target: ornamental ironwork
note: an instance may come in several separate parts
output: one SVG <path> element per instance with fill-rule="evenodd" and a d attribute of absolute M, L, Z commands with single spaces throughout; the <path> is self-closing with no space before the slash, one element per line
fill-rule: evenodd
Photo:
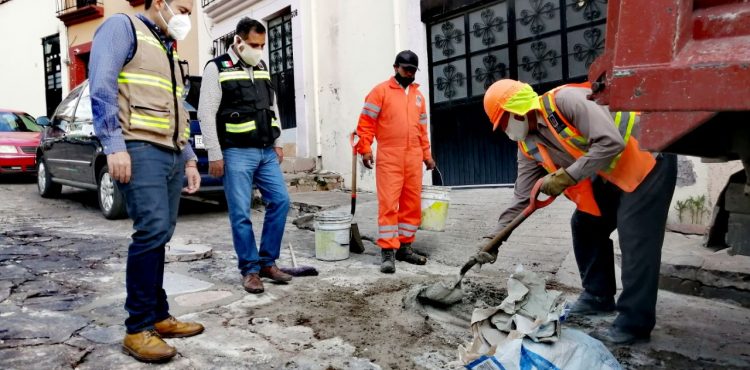
<path fill-rule="evenodd" d="M 495 81 L 507 76 L 507 67 L 505 63 L 498 63 L 497 57 L 493 55 L 487 55 L 482 58 L 483 67 L 476 68 L 474 72 L 474 78 L 476 82 L 482 83 L 485 90 Z"/>
<path fill-rule="evenodd" d="M 449 21 L 447 21 L 442 24 L 441 28 L 442 34 L 435 35 L 435 46 L 442 51 L 442 54 L 446 57 L 450 57 L 456 52 L 455 45 L 462 43 L 463 39 L 463 35 L 460 31 L 456 29 L 453 23 Z"/>
<path fill-rule="evenodd" d="M 273 28 L 269 34 L 269 38 L 270 44 L 273 50 L 280 48 L 282 45 L 282 37 L 280 28 L 276 27 L 274 28 Z"/>
<path fill-rule="evenodd" d="M 607 0 L 578 0 L 571 9 L 576 12 L 583 12 L 583 18 L 588 21 L 593 21 L 601 18 L 604 13 L 602 8 L 600 4 L 607 4 Z"/>
<path fill-rule="evenodd" d="M 488 46 L 493 45 L 496 41 L 495 33 L 503 31 L 504 27 L 504 19 L 501 17 L 496 17 L 493 9 L 487 8 L 481 12 L 482 23 L 477 22 L 473 24 L 473 32 L 474 37 L 482 39 L 482 45 Z"/>
<path fill-rule="evenodd" d="M 528 56 L 522 56 L 522 69 L 527 72 L 532 72 L 532 78 L 539 81 L 543 80 L 548 77 L 548 72 L 544 62 L 548 62 L 550 66 L 555 66 L 557 63 L 558 52 L 555 50 L 548 50 L 546 42 L 540 41 L 530 43 L 530 47 L 533 54 L 533 59 Z"/>
<path fill-rule="evenodd" d="M 446 98 L 450 99 L 456 96 L 457 91 L 457 87 L 463 86 L 464 84 L 465 77 L 463 73 L 457 71 L 456 67 L 450 63 L 443 68 L 443 76 L 437 78 L 437 89 L 442 92 Z"/>
<path fill-rule="evenodd" d="M 584 37 L 585 44 L 578 43 L 574 45 L 573 49 L 574 51 L 573 55 L 576 61 L 585 62 L 585 67 L 588 69 L 604 47 L 604 38 L 600 29 L 596 28 L 592 28 L 585 31 L 583 35 Z"/>
<path fill-rule="evenodd" d="M 543 18 L 553 19 L 555 15 L 555 9 L 552 2 L 546 2 L 543 0 L 531 0 L 531 4 L 532 10 L 525 9 L 520 12 L 520 23 L 525 26 L 529 26 L 530 31 L 534 34 L 541 34 L 546 28 Z"/>

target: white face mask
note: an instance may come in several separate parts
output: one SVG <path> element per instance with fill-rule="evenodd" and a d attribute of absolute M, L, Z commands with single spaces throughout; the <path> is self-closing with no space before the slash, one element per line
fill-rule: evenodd
<path fill-rule="evenodd" d="M 510 115 L 507 127 L 505 131 L 506 135 L 513 141 L 521 141 L 525 139 L 528 134 L 529 130 L 528 118 L 524 115 L 522 120 L 518 120 L 514 114 L 510 114 Z"/>
<path fill-rule="evenodd" d="M 247 64 L 251 66 L 257 66 L 260 61 L 262 57 L 262 49 L 258 49 L 250 47 L 249 45 L 245 43 L 238 37 L 236 37 L 237 44 L 236 45 L 236 49 L 241 59 Z"/>
<path fill-rule="evenodd" d="M 175 14 L 169 5 L 165 3 L 169 11 L 172 15 L 172 17 L 168 23 L 161 14 L 161 11 L 159 14 L 164 22 L 168 24 L 168 34 L 174 39 L 179 41 L 184 40 L 191 29 L 191 23 L 189 15 L 185 14 Z"/>

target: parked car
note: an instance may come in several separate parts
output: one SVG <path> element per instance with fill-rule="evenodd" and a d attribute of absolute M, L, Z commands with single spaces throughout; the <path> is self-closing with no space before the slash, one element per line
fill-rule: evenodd
<path fill-rule="evenodd" d="M 94 133 L 91 102 L 87 80 L 70 92 L 55 110 L 51 121 L 43 117 L 38 118 L 38 122 L 45 127 L 42 133 L 40 144 L 36 153 L 38 166 L 37 176 L 38 190 L 41 197 L 50 198 L 60 195 L 62 185 L 85 189 L 96 190 L 101 211 L 106 219 L 119 219 L 127 216 L 124 199 L 108 172 L 106 156 L 103 152 L 101 143 Z M 202 178 L 200 192 L 204 194 L 211 192 L 223 192 L 222 180 L 208 176 L 208 164 L 207 153 L 203 144 L 196 110 L 198 91 L 193 91 L 190 96 L 194 104 L 184 103 L 190 115 L 191 125 L 191 137 L 189 141 L 198 157 L 198 169 Z M 194 90 L 200 85 L 200 78 L 192 78 Z"/>
<path fill-rule="evenodd" d="M 42 127 L 38 125 L 35 119 L 27 113 L 12 110 L 0 109 L 0 173 L 32 173 L 36 172 L 36 150 L 39 144 L 41 135 Z"/>

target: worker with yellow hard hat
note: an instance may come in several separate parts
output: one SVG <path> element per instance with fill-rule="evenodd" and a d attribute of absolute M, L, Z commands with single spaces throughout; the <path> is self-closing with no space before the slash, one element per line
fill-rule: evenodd
<path fill-rule="evenodd" d="M 625 344 L 648 340 L 654 326 L 661 254 L 667 216 L 676 181 L 677 163 L 674 155 L 648 153 L 639 148 L 637 138 L 638 112 L 614 112 L 586 98 L 591 94 L 590 84 L 569 84 L 558 87 L 540 96 L 526 83 L 504 78 L 490 86 L 484 97 L 484 109 L 494 129 L 500 127 L 510 139 L 518 142 L 518 174 L 515 184 L 514 203 L 502 213 L 491 237 L 503 228 L 527 206 L 531 189 L 538 179 L 543 178 L 541 192 L 555 196 L 563 194 L 578 205 L 571 221 L 574 250 L 584 289 L 571 310 L 571 314 L 586 315 L 618 311 L 618 315 L 611 327 L 593 333 L 596 338 L 615 344 Z M 622 252 L 622 293 L 615 304 L 616 292 L 613 243 L 609 235 L 616 230 L 619 236 L 619 245 Z"/>

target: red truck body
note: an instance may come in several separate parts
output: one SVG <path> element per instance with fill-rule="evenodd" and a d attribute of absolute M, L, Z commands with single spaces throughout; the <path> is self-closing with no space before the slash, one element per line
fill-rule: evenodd
<path fill-rule="evenodd" d="M 710 228 L 705 242 L 707 246 L 716 248 L 731 247 L 731 253 L 750 255 L 750 2 L 746 0 L 609 0 L 605 52 L 591 66 L 588 77 L 592 85 L 592 99 L 615 110 L 643 112 L 638 130 L 640 144 L 644 149 L 726 160 L 741 159 L 745 170 L 732 175 L 714 206 Z"/>
<path fill-rule="evenodd" d="M 609 0 L 605 53 L 590 67 L 589 78 L 595 89 L 594 99 L 601 104 L 608 104 L 614 110 L 643 111 L 640 129 L 640 143 L 646 149 L 656 151 L 668 151 L 682 154 L 730 159 L 750 158 L 750 2 L 744 0 Z"/>

